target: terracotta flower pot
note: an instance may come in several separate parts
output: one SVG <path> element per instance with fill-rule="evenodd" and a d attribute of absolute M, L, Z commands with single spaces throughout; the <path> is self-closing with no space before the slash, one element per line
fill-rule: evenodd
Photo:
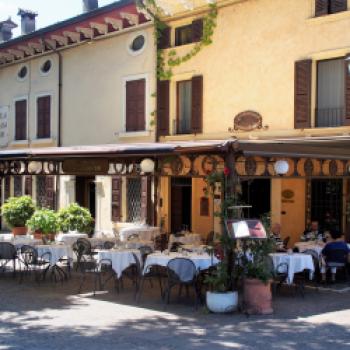
<path fill-rule="evenodd" d="M 33 234 L 33 235 L 35 239 L 40 239 L 38 240 L 42 239 L 43 235 L 44 234 L 40 231 L 38 231 L 36 230 Z"/>
<path fill-rule="evenodd" d="M 28 231 L 28 228 L 26 227 L 13 227 L 12 230 L 12 232 L 14 236 L 21 235 L 26 235 Z"/>
<path fill-rule="evenodd" d="M 243 287 L 243 299 L 245 311 L 249 314 L 260 314 L 265 315 L 273 313 L 272 304 L 271 281 L 266 284 L 258 279 L 245 279 Z"/>

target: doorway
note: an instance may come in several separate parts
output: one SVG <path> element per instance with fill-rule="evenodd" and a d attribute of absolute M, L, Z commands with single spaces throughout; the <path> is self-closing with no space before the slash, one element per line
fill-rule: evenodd
<path fill-rule="evenodd" d="M 244 218 L 254 218 L 258 219 L 266 213 L 270 213 L 271 209 L 271 183 L 270 179 L 250 179 L 252 180 L 242 181 L 242 195 L 241 200 L 244 205 L 249 205 L 253 207 L 244 209 Z"/>
<path fill-rule="evenodd" d="M 174 177 L 171 181 L 171 232 L 175 233 L 179 232 L 183 230 L 187 230 L 191 231 L 192 223 L 192 178 L 186 178 Z"/>
<path fill-rule="evenodd" d="M 96 218 L 96 188 L 95 177 L 85 177 L 77 176 L 76 179 L 76 188 L 75 186 L 76 191 L 75 193 L 76 197 L 76 201 L 79 205 L 83 207 L 88 208 L 91 214 L 94 219 Z"/>
<path fill-rule="evenodd" d="M 321 229 L 324 230 L 334 229 L 340 231 L 342 228 L 342 207 L 343 203 L 342 196 L 343 183 L 342 179 L 313 179 L 311 182 L 311 221 L 318 221 Z"/>

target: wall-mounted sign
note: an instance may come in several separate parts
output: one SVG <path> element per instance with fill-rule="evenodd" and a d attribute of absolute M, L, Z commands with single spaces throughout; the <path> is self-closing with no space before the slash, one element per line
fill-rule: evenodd
<path fill-rule="evenodd" d="M 108 173 L 109 167 L 109 163 L 107 159 L 92 159 L 86 158 L 88 159 L 72 159 L 64 160 L 62 164 L 62 169 L 65 174 L 74 175 L 103 175 Z"/>
<path fill-rule="evenodd" d="M 282 191 L 282 202 L 285 203 L 294 203 L 294 198 L 295 194 L 293 190 L 287 189 Z"/>
<path fill-rule="evenodd" d="M 8 116 L 9 108 L 6 106 L 0 106 L 0 147 L 5 147 L 7 146 L 9 141 L 8 134 Z"/>
<path fill-rule="evenodd" d="M 233 128 L 229 128 L 229 132 L 232 132 L 240 130 L 243 131 L 252 131 L 256 129 L 262 129 L 263 127 L 262 121 L 262 117 L 259 113 L 252 111 L 245 111 L 240 113 L 234 117 L 234 126 Z"/>

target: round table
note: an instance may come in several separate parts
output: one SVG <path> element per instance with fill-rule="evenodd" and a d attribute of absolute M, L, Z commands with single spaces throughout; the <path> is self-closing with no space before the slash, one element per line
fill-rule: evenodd
<path fill-rule="evenodd" d="M 183 254 L 174 252 L 174 253 L 165 254 L 163 253 L 155 253 L 148 255 L 145 264 L 144 269 L 144 273 L 147 273 L 149 266 L 156 265 L 166 267 L 171 259 L 178 258 L 185 258 L 191 260 L 195 265 L 198 271 L 207 269 L 210 267 L 215 265 L 219 263 L 219 260 L 214 256 L 211 257 L 208 253 L 200 254 L 193 253 L 189 254 Z"/>
<path fill-rule="evenodd" d="M 66 257 L 73 259 L 73 251 L 71 247 L 67 245 L 59 244 L 54 244 L 50 245 L 39 245 L 35 246 L 36 249 L 40 258 L 42 256 L 46 253 L 50 253 L 51 254 L 50 263 L 52 265 L 56 265 L 59 261 L 61 258 Z"/>
<path fill-rule="evenodd" d="M 80 238 L 88 238 L 88 234 L 84 233 L 72 232 L 68 233 L 61 233 L 56 236 L 56 241 L 58 242 L 62 242 L 70 246 L 71 246 Z"/>
<path fill-rule="evenodd" d="M 128 250 L 124 249 L 122 250 L 114 249 L 109 250 L 97 250 L 97 254 L 96 259 L 99 261 L 106 259 L 110 260 L 112 263 L 112 267 L 116 274 L 119 279 L 122 275 L 122 272 L 131 265 L 135 263 L 135 258 L 134 260 L 133 252 L 137 256 L 140 262 L 142 261 L 140 251 L 138 250 Z"/>
<path fill-rule="evenodd" d="M 315 268 L 311 255 L 307 254 L 303 254 L 295 253 L 291 254 L 285 253 L 272 253 L 270 255 L 273 261 L 275 269 L 282 263 L 286 263 L 288 266 L 288 276 L 287 283 L 292 285 L 294 278 L 294 274 L 305 270 L 309 270 L 310 272 L 309 278 L 312 279 Z"/>
<path fill-rule="evenodd" d="M 311 250 L 316 252 L 319 257 L 325 245 L 324 243 L 319 243 L 311 241 L 308 242 L 299 242 L 295 243 L 295 247 L 298 248 L 301 253 L 307 250 Z"/>

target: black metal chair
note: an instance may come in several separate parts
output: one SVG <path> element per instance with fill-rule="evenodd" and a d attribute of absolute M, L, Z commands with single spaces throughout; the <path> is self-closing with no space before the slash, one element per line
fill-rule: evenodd
<path fill-rule="evenodd" d="M 318 253 L 314 250 L 310 249 L 307 249 L 301 253 L 304 254 L 311 255 L 315 269 L 314 276 L 314 280 L 317 282 L 319 280 L 320 272 L 320 264 L 319 257 Z"/>
<path fill-rule="evenodd" d="M 77 259 L 76 267 L 76 271 L 78 270 L 82 261 L 89 261 L 93 260 L 93 256 L 97 254 L 92 248 L 91 244 L 89 240 L 85 238 L 79 238 L 73 245 L 73 251 L 76 255 Z"/>
<path fill-rule="evenodd" d="M 212 232 L 209 232 L 206 238 L 205 243 L 205 244 L 209 246 L 209 245 L 213 245 L 214 241 L 214 237 L 215 235 L 214 231 L 210 231 Z"/>
<path fill-rule="evenodd" d="M 112 267 L 112 261 L 109 259 L 103 259 L 99 262 L 93 259 L 88 260 L 81 260 L 79 266 L 79 270 L 81 274 L 81 279 L 78 291 L 78 294 L 80 294 L 83 286 L 87 279 L 88 275 L 92 275 L 94 278 L 94 285 L 93 294 L 95 297 L 97 289 L 101 290 L 104 286 L 110 279 L 114 277 L 115 273 Z M 102 279 L 103 275 L 107 275 L 104 281 Z"/>
<path fill-rule="evenodd" d="M 165 292 L 165 296 L 164 300 L 165 302 L 165 306 L 170 303 L 170 297 L 172 288 L 177 285 L 181 288 L 183 286 L 188 287 L 192 287 L 195 293 L 195 306 L 196 310 L 200 299 L 200 291 L 198 285 L 197 276 L 198 276 L 196 267 L 192 260 L 185 258 L 174 258 L 169 261 L 167 265 L 167 284 Z"/>
<path fill-rule="evenodd" d="M 284 249 L 288 249 L 288 245 L 290 240 L 290 236 L 287 236 L 287 237 L 283 239 L 283 247 Z"/>
<path fill-rule="evenodd" d="M 276 295 L 278 290 L 281 288 L 282 284 L 286 282 L 288 278 L 288 273 L 289 267 L 287 263 L 281 263 L 275 267 L 274 268 L 273 259 L 269 256 L 268 256 L 266 261 L 267 265 L 272 273 L 273 279 L 272 288 L 274 296 L 275 295 Z"/>
<path fill-rule="evenodd" d="M 146 260 L 148 255 L 152 253 L 153 251 L 152 247 L 145 245 L 141 246 L 137 249 L 140 251 L 142 260 L 142 265 L 143 267 Z"/>
<path fill-rule="evenodd" d="M 179 248 L 181 248 L 184 244 L 180 242 L 174 242 L 171 244 L 170 251 L 171 252 L 177 252 Z"/>
<path fill-rule="evenodd" d="M 12 261 L 13 267 L 13 274 L 15 277 L 16 273 L 16 263 L 18 259 L 16 247 L 12 244 L 8 242 L 0 242 L 0 271 L 1 269 L 4 273 L 5 272 L 7 264 Z"/>
<path fill-rule="evenodd" d="M 38 251 L 33 246 L 27 245 L 23 245 L 20 250 L 20 260 L 23 264 L 25 269 L 24 273 L 21 273 L 21 277 L 20 282 L 24 281 L 23 280 L 24 274 L 28 274 L 34 272 L 35 276 L 35 280 L 40 284 L 40 274 L 43 280 L 44 280 L 47 272 L 50 267 L 51 255 L 50 251 L 45 253 L 40 256 L 38 255 Z"/>

